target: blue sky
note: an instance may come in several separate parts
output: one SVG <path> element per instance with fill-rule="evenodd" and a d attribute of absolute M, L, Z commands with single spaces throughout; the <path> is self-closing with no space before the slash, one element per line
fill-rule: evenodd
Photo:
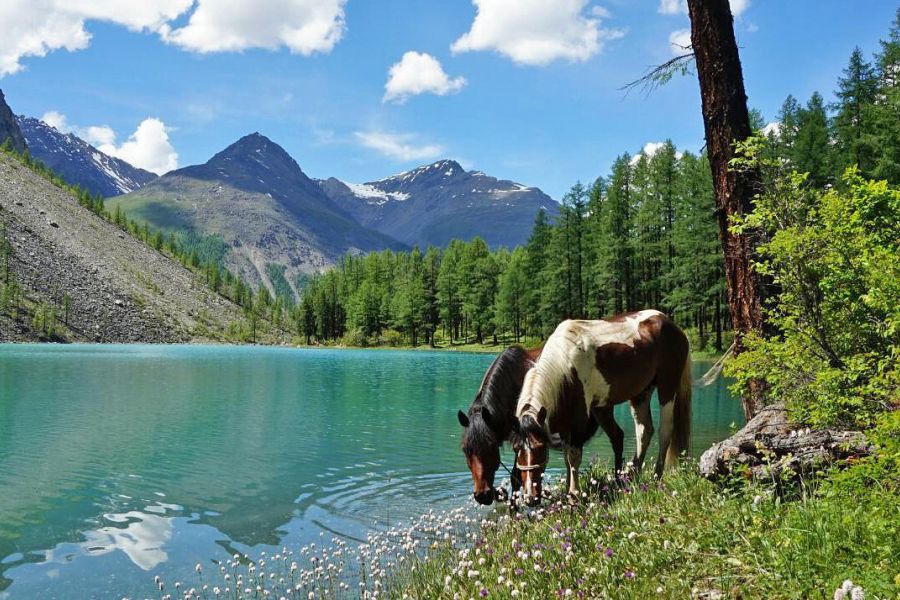
<path fill-rule="evenodd" d="M 125 3 L 97 0 L 80 13 L 64 0 L 6 0 L 0 10 L 0 30 L 13 32 L 0 41 L 0 85 L 15 113 L 39 117 L 51 111 L 64 115 L 66 127 L 123 156 L 161 170 L 176 163 L 181 166 L 202 162 L 247 132 L 260 131 L 287 149 L 311 177 L 335 176 L 352 183 L 376 179 L 443 157 L 458 159 L 465 167 L 540 187 L 557 199 L 577 180 L 587 181 L 606 173 L 618 153 L 639 151 L 644 144 L 670 138 L 682 149 L 698 151 L 704 140 L 696 77 L 677 78 L 648 96 L 620 91 L 621 86 L 672 55 L 670 35 L 689 26 L 677 0 L 553 0 L 246 0 L 246 15 L 223 14 L 225 0 L 152 0 Z M 806 100 L 815 89 L 829 97 L 854 45 L 871 54 L 887 31 L 899 5 L 889 0 L 741 0 L 736 26 L 750 103 L 772 120 L 787 93 Z M 390 70 L 408 52 L 422 53 L 403 61 L 390 95 L 385 93 Z M 145 125 L 129 147 L 127 140 L 148 117 L 159 120 Z M 125 15 L 117 4 L 142 7 Z"/>

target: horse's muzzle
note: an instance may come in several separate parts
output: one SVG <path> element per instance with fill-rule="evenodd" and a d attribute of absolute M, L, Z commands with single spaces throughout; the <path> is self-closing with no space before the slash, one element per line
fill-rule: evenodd
<path fill-rule="evenodd" d="M 493 489 L 491 489 L 481 492 L 475 492 L 473 495 L 475 499 L 479 504 L 486 505 L 490 505 L 494 502 L 495 493 Z"/>

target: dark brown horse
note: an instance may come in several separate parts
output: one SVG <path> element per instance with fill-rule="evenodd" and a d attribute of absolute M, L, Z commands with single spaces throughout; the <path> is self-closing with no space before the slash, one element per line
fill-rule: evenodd
<path fill-rule="evenodd" d="M 467 413 L 458 412 L 458 419 L 464 429 L 461 444 L 473 481 L 475 498 L 479 503 L 489 505 L 494 501 L 497 495 L 494 485 L 494 479 L 501 462 L 500 449 L 516 426 L 515 409 L 525 376 L 540 355 L 541 348 L 527 349 L 517 344 L 508 348 L 495 358 L 486 372 L 478 391 Z M 518 487 L 520 477 L 514 471 L 511 476 L 514 492 Z"/>
<path fill-rule="evenodd" d="M 688 341 L 684 333 L 663 312 L 647 310 L 596 321 L 568 320 L 560 324 L 548 340 L 539 359 L 526 375 L 516 409 L 518 426 L 512 436 L 516 457 L 516 467 L 522 474 L 526 502 L 532 504 L 540 500 L 542 475 L 547 463 L 552 434 L 561 438 L 567 469 L 568 492 L 573 496 L 579 494 L 578 475 L 583 446 L 597 430 L 592 421 L 602 413 L 610 414 L 616 404 L 630 401 L 636 427 L 637 447 L 634 463 L 637 469 L 641 467 L 653 430 L 649 401 L 654 386 L 658 389 L 661 418 L 656 474 L 660 477 L 664 467 L 675 463 L 679 454 L 689 447 L 691 404 L 691 379 Z"/>

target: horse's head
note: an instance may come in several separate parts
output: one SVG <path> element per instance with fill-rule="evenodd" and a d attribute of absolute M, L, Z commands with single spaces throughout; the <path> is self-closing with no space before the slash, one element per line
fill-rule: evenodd
<path fill-rule="evenodd" d="M 491 417 L 485 407 L 481 407 L 467 414 L 461 411 L 458 412 L 458 419 L 464 430 L 462 435 L 461 446 L 471 473 L 474 487 L 473 493 L 475 500 L 481 504 L 488 505 L 492 504 L 497 494 L 494 485 L 495 474 L 500 465 L 500 448 L 501 442 L 486 421 Z"/>
<path fill-rule="evenodd" d="M 520 417 L 517 428 L 513 433 L 512 438 L 513 446 L 516 456 L 516 469 L 521 475 L 524 501 L 527 505 L 532 506 L 540 502 L 542 494 L 542 478 L 549 459 L 550 439 L 545 427 L 547 413 L 546 408 L 541 407 L 538 411 L 528 410 Z"/>

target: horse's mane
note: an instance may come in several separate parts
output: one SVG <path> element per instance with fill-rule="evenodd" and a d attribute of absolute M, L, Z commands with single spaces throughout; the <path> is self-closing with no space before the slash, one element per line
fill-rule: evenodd
<path fill-rule="evenodd" d="M 571 378 L 570 350 L 577 341 L 576 337 L 577 333 L 573 330 L 574 322 L 564 320 L 547 341 L 540 357 L 533 368 L 525 376 L 522 390 L 517 403 L 516 416 L 521 418 L 528 412 L 533 412 L 535 416 L 540 407 L 545 407 L 550 414 L 555 412 L 561 391 L 564 385 Z"/>
<path fill-rule="evenodd" d="M 463 441 L 463 447 L 475 452 L 486 446 L 496 446 L 507 438 L 512 429 L 512 422 L 523 369 L 529 369 L 530 359 L 525 348 L 519 345 L 513 345 L 506 349 L 493 360 L 485 375 L 480 388 L 468 412 L 470 423 L 466 430 Z"/>

